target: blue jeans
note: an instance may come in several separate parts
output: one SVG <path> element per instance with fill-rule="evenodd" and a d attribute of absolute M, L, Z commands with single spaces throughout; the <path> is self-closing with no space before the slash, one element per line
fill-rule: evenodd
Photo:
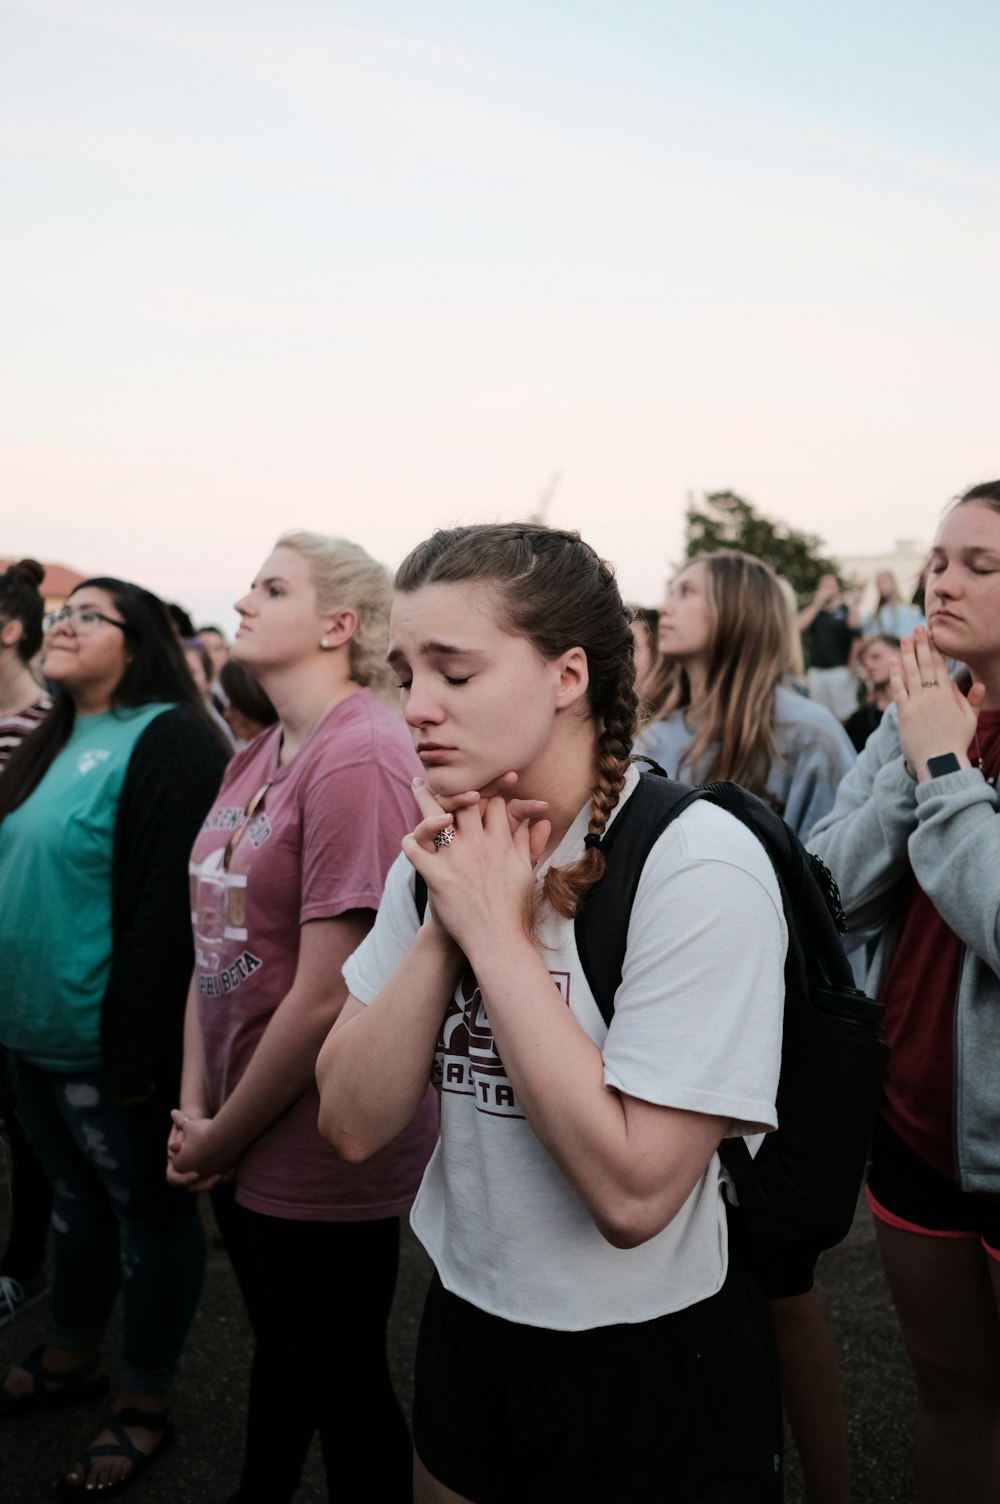
<path fill-rule="evenodd" d="M 159 1132 L 162 1105 L 117 1106 L 103 1097 L 99 1070 L 66 1074 L 42 1071 L 18 1059 L 7 1058 L 7 1079 L 24 1132 L 52 1181 L 54 1268 L 47 1339 L 50 1346 L 84 1350 L 99 1346 L 119 1289 L 122 1293 L 124 1350 L 121 1385 L 139 1394 L 157 1394 L 169 1386 L 200 1297 L 206 1258 L 206 1239 L 196 1196 L 186 1191 L 150 1182 L 145 1170 L 151 1134 Z M 164 1168 L 169 1122 L 162 1122 Z"/>

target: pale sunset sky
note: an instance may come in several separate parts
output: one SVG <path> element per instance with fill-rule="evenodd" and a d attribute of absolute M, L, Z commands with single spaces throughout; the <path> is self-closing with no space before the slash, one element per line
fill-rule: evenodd
<path fill-rule="evenodd" d="M 136 579 L 205 618 L 224 620 L 280 529 L 298 524 L 355 538 L 390 565 L 436 524 L 525 515 L 558 472 L 549 521 L 576 528 L 617 564 L 626 596 L 654 604 L 681 545 L 687 492 L 733 487 L 770 515 L 820 533 L 835 553 L 881 552 L 901 537 L 930 538 L 943 503 L 960 488 L 1000 473 L 1000 403 L 994 366 L 1000 305 L 1000 115 L 995 104 L 1000 10 L 987 0 L 842 0 L 836 8 L 785 0 L 529 0 L 0 0 L 0 129 L 3 340 L 0 346 L 0 550 Z"/>

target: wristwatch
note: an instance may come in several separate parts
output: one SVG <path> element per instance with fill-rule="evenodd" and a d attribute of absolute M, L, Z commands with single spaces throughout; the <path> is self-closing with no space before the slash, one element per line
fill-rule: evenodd
<path fill-rule="evenodd" d="M 928 758 L 926 765 L 929 774 L 932 779 L 960 770 L 961 764 L 957 755 L 953 751 L 944 754 Z"/>

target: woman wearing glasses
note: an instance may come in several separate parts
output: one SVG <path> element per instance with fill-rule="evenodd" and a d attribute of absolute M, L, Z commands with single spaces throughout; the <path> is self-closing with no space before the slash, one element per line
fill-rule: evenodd
<path fill-rule="evenodd" d="M 184 999 L 191 961 L 185 878 L 187 850 L 220 781 L 226 755 L 198 699 L 161 601 L 136 585 L 101 577 L 79 585 L 64 608 L 46 619 L 46 675 L 57 688 L 53 708 L 39 727 L 13 751 L 0 783 L 0 951 L 5 959 L 0 1018 L 6 1074 L 24 1129 L 54 1183 L 54 1274 L 47 1344 L 0 1378 L 0 1419 L 44 1407 L 90 1402 L 110 1388 L 100 1363 L 100 1341 L 120 1286 L 123 1297 L 124 1354 L 118 1400 L 107 1423 L 58 1484 L 60 1494 L 113 1493 L 129 1482 L 169 1443 L 168 1388 L 198 1299 L 204 1262 L 204 1236 L 194 1203 L 162 1183 L 162 1146 L 179 1072 Z"/>
<path fill-rule="evenodd" d="M 372 692 L 385 681 L 389 584 L 385 570 L 353 543 L 296 531 L 281 538 L 237 608 L 242 620 L 232 652 L 263 686 L 280 719 L 233 759 L 218 798 L 195 843 L 190 870 L 197 960 L 189 1007 L 183 1086 L 169 1147 L 170 1177 L 195 1189 L 212 1187 L 216 1215 L 244 1295 L 255 1338 L 239 1504 L 282 1504 L 294 1495 L 311 1438 L 319 1431 L 331 1498 L 395 1501 L 410 1498 L 410 1442 L 386 1367 L 385 1330 L 396 1279 L 400 1214 L 409 1208 L 436 1138 L 436 1108 L 429 1090 L 409 1127 L 362 1165 L 347 1164 L 319 1135 L 316 1055 L 347 995 L 340 968 L 374 922 L 386 876 L 416 815 L 411 780 L 421 771 L 404 724 Z"/>

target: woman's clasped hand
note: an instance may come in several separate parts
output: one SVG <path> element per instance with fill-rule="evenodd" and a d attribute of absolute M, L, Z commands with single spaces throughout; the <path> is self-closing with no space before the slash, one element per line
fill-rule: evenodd
<path fill-rule="evenodd" d="M 218 1134 L 212 1118 L 196 1118 L 176 1107 L 171 1113 L 172 1124 L 168 1140 L 167 1180 L 172 1184 L 193 1191 L 209 1191 L 232 1173 L 238 1155 L 231 1151 L 227 1153 L 218 1142 Z"/>
<path fill-rule="evenodd" d="M 926 627 L 917 627 L 912 635 L 901 639 L 899 658 L 890 680 L 898 717 L 900 746 L 906 767 L 916 777 L 931 758 L 953 752 L 964 766 L 968 766 L 967 749 L 976 735 L 977 719 L 987 691 L 982 683 L 973 683 L 966 696 L 950 676 L 943 656 L 935 645 Z"/>
<path fill-rule="evenodd" d="M 488 785 L 482 792 L 470 791 L 456 796 L 436 798 L 422 779 L 414 780 L 414 795 L 425 819 L 402 842 L 402 851 L 427 884 L 432 911 L 456 944 L 465 952 L 488 927 L 495 935 L 506 919 L 511 929 L 529 933 L 535 872 L 551 835 L 547 800 L 520 800 L 504 794 L 515 786 L 517 774 L 510 773 Z M 436 844 L 436 836 L 449 829 L 455 830 L 455 839 L 447 844 Z"/>

